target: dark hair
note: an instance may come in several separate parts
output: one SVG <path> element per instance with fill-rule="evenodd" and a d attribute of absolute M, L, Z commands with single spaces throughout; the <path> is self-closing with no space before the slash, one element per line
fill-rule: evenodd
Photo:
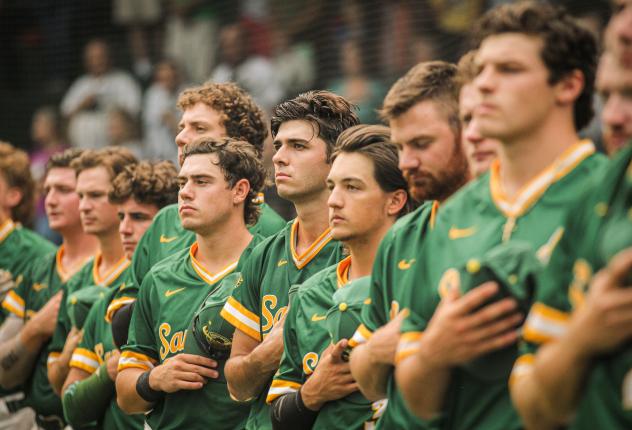
<path fill-rule="evenodd" d="M 417 103 L 428 100 L 439 103 L 445 113 L 455 136 L 460 136 L 460 126 L 458 104 L 459 86 L 457 80 L 457 67 L 453 64 L 442 61 L 421 62 L 412 68 L 391 87 L 384 100 L 383 105 L 379 112 L 382 119 L 388 121 L 398 117 L 406 112 Z"/>
<path fill-rule="evenodd" d="M 584 87 L 574 105 L 574 121 L 576 129 L 580 130 L 589 123 L 594 114 L 592 101 L 597 63 L 597 43 L 590 31 L 580 25 L 561 7 L 539 2 L 529 1 L 519 3 L 502 5 L 491 10 L 480 18 L 475 28 L 475 42 L 478 47 L 486 37 L 506 33 L 519 33 L 540 37 L 543 43 L 541 57 L 549 72 L 548 83 L 553 85 L 578 69 L 584 76 Z"/>
<path fill-rule="evenodd" d="M 137 160 L 130 150 L 122 147 L 108 147 L 98 150 L 86 150 L 77 158 L 73 159 L 70 165 L 75 171 L 77 176 L 84 170 L 97 167 L 103 167 L 108 171 L 111 181 L 115 179 L 117 175 L 124 171 L 126 166 L 136 164 Z"/>
<path fill-rule="evenodd" d="M 84 150 L 77 148 L 70 148 L 60 152 L 56 153 L 51 156 L 47 162 L 46 167 L 46 175 L 52 168 L 72 168 L 71 165 L 72 161 L 80 157 Z"/>
<path fill-rule="evenodd" d="M 24 225 L 30 225 L 34 215 L 35 205 L 35 182 L 31 174 L 29 155 L 24 151 L 15 147 L 7 142 L 0 141 L 0 173 L 6 181 L 9 187 L 19 189 L 22 195 L 20 202 L 15 207 L 11 208 L 11 218 L 15 221 L 22 223 Z"/>
<path fill-rule="evenodd" d="M 189 156 L 201 154 L 215 154 L 218 159 L 217 164 L 223 173 L 226 180 L 231 188 L 241 179 L 246 179 L 250 185 L 250 189 L 244 205 L 244 220 L 247 225 L 252 225 L 257 222 L 260 212 L 259 204 L 257 198 L 265 183 L 265 169 L 255 148 L 247 142 L 230 138 L 219 139 L 208 137 L 203 137 L 184 146 L 182 157 L 183 161 Z"/>
<path fill-rule="evenodd" d="M 263 112 L 256 104 L 248 93 L 233 83 L 213 83 L 207 82 L 200 86 L 189 88 L 183 91 L 178 98 L 177 105 L 181 110 L 185 110 L 198 103 L 203 103 L 215 110 L 220 114 L 222 124 L 225 128 L 228 136 L 235 139 L 243 140 L 255 147 L 260 156 L 263 152 L 264 142 L 268 134 Z"/>
<path fill-rule="evenodd" d="M 406 204 L 398 214 L 398 218 L 415 209 L 415 202 L 410 196 L 407 182 L 398 166 L 398 149 L 390 140 L 390 128 L 380 125 L 357 125 L 342 132 L 337 140 L 336 149 L 332 156 L 332 162 L 340 153 L 359 153 L 372 161 L 374 168 L 374 176 L 381 189 L 386 192 L 401 190 L 405 191 L 407 199 Z"/>
<path fill-rule="evenodd" d="M 339 135 L 346 129 L 360 123 L 359 118 L 354 111 L 355 107 L 344 98 L 329 91 L 309 91 L 299 95 L 293 99 L 281 103 L 274 110 L 271 122 L 272 137 L 276 136 L 282 123 L 294 120 L 307 120 L 317 127 L 317 136 L 326 142 L 327 150 L 327 160 L 329 161 Z"/>
<path fill-rule="evenodd" d="M 131 198 L 142 204 L 153 204 L 159 209 L 173 203 L 176 203 L 178 199 L 178 194 L 177 171 L 173 163 L 166 161 L 154 162 L 142 161 L 137 164 L 128 165 L 112 182 L 112 189 L 109 193 L 108 196 L 111 203 L 120 204 Z"/>

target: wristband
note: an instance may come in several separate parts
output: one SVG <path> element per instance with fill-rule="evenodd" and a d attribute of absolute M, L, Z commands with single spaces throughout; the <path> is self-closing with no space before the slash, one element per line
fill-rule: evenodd
<path fill-rule="evenodd" d="M 147 402 L 154 403 L 160 400 L 165 396 L 165 392 L 152 389 L 149 384 L 149 378 L 151 370 L 148 370 L 141 374 L 137 381 L 136 386 L 136 390 L 139 396 Z"/>

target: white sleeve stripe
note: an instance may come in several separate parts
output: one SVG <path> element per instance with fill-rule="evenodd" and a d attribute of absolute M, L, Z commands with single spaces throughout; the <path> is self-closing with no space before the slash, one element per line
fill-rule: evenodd
<path fill-rule="evenodd" d="M 18 311 L 24 312 L 24 305 L 20 303 L 10 294 L 8 294 L 7 296 L 6 294 L 4 301 L 9 305 L 15 309 L 20 310 Z"/>
<path fill-rule="evenodd" d="M 150 369 L 154 369 L 154 364 L 149 361 L 144 360 L 140 360 L 136 358 L 132 357 L 129 357 L 121 356 L 119 360 L 119 367 L 123 367 L 127 365 L 141 365 L 149 367 Z"/>
<path fill-rule="evenodd" d="M 254 331 L 258 333 L 260 330 L 259 324 L 248 317 L 242 313 L 234 307 L 227 301 L 224 306 L 224 310 L 226 310 L 226 312 L 234 317 L 242 323 L 250 328 Z"/>
<path fill-rule="evenodd" d="M 72 355 L 71 362 L 73 361 L 84 364 L 85 365 L 91 368 L 97 369 L 99 366 L 99 364 L 97 360 L 91 359 L 83 355 L 76 353 Z"/>
<path fill-rule="evenodd" d="M 268 396 L 276 396 L 276 397 L 290 393 L 298 392 L 298 388 L 290 387 L 284 386 L 286 387 L 272 387 L 269 389 Z"/>

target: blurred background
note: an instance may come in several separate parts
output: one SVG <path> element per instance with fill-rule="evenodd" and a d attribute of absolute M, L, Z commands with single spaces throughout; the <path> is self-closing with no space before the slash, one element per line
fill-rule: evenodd
<path fill-rule="evenodd" d="M 375 112 L 391 84 L 417 62 L 438 59 L 456 61 L 468 48 L 468 34 L 475 20 L 489 8 L 509 0 L 163 0 L 0 0 L 0 139 L 30 151 L 34 175 L 39 178 L 50 155 L 66 147 L 98 148 L 108 145 L 128 146 L 141 158 L 177 160 L 174 139 L 180 115 L 175 105 L 180 89 L 207 81 L 234 81 L 247 90 L 268 114 L 278 102 L 310 89 L 331 89 L 358 105 L 360 117 L 365 124 L 379 122 Z M 611 11 L 608 0 L 568 0 L 554 2 L 564 5 L 599 37 Z M 596 121 L 583 132 L 598 142 L 600 124 Z"/>

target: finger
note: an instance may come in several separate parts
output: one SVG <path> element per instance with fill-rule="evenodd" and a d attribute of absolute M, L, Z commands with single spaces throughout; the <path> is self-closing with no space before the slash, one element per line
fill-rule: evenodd
<path fill-rule="evenodd" d="M 177 356 L 183 361 L 187 363 L 203 366 L 210 368 L 217 368 L 217 362 L 209 358 L 197 355 L 184 353 Z"/>
<path fill-rule="evenodd" d="M 486 302 L 497 293 L 499 287 L 496 282 L 486 282 L 468 292 L 458 300 L 456 311 L 457 314 L 468 314 Z"/>
<path fill-rule="evenodd" d="M 500 335 L 495 336 L 480 343 L 477 349 L 477 354 L 472 358 L 483 355 L 489 352 L 504 348 L 513 344 L 518 340 L 519 336 L 519 332 L 516 330 L 512 330 L 507 332 Z"/>
<path fill-rule="evenodd" d="M 623 285 L 625 279 L 632 270 L 632 247 L 624 250 L 620 252 L 613 257 L 609 263 L 607 267 L 615 281 L 618 285 Z"/>
<path fill-rule="evenodd" d="M 517 302 L 511 298 L 506 298 L 497 302 L 491 303 L 478 310 L 472 314 L 463 317 L 461 321 L 462 327 L 458 327 L 463 331 L 484 325 L 497 319 L 515 310 L 517 306 Z"/>
<path fill-rule="evenodd" d="M 182 390 L 198 390 L 204 387 L 205 384 L 202 382 L 177 381 L 173 384 L 176 389 L 175 391 Z"/>
<path fill-rule="evenodd" d="M 182 362 L 178 363 L 174 363 L 173 366 L 177 371 L 192 372 L 207 378 L 216 378 L 218 375 L 217 371 L 204 366 L 200 366 L 187 363 Z"/>
<path fill-rule="evenodd" d="M 348 340 L 346 339 L 341 339 L 340 341 L 335 344 L 331 350 L 330 355 L 331 353 L 332 359 L 336 362 L 343 362 L 342 358 L 342 354 L 347 346 L 348 344 Z"/>
<path fill-rule="evenodd" d="M 192 382 L 205 383 L 206 381 L 204 377 L 195 372 L 187 371 L 173 371 L 168 377 L 172 383 L 176 383 L 178 381 Z"/>
<path fill-rule="evenodd" d="M 515 329 L 523 320 L 523 316 L 520 314 L 513 314 L 486 326 L 480 327 L 467 336 L 463 341 L 476 343 L 493 337 L 503 333 L 510 329 Z"/>
<path fill-rule="evenodd" d="M 352 393 L 359 390 L 359 388 L 356 382 L 351 382 L 353 383 L 348 383 L 344 385 L 344 392 L 348 394 Z"/>

